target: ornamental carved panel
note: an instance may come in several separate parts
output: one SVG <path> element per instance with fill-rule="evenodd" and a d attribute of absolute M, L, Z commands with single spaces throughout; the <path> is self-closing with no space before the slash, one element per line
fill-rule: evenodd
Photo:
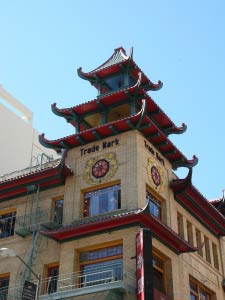
<path fill-rule="evenodd" d="M 163 191 L 164 189 L 165 184 L 164 179 L 164 174 L 163 169 L 160 164 L 159 164 L 152 158 L 148 158 L 147 167 L 147 173 L 148 179 L 152 187 L 159 192 Z"/>
<path fill-rule="evenodd" d="M 118 164 L 115 153 L 107 153 L 107 154 L 93 158 L 89 159 L 86 164 L 84 171 L 83 177 L 85 181 L 89 184 L 94 184 L 103 182 L 107 181 L 114 176 L 118 168 Z"/>

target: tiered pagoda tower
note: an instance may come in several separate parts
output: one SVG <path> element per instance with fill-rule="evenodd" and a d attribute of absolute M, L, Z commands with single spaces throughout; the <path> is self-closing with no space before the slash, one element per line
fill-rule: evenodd
<path fill-rule="evenodd" d="M 178 167 L 192 167 L 197 164 L 197 159 L 194 155 L 193 159 L 189 160 L 176 148 L 168 138 L 169 134 L 182 134 L 186 129 L 185 123 L 180 127 L 176 126 L 147 93 L 147 91 L 158 91 L 162 86 L 161 80 L 156 84 L 152 83 L 133 60 L 133 50 L 128 57 L 123 48 L 117 48 L 108 60 L 100 66 L 92 71 L 87 73 L 83 72 L 81 67 L 78 70 L 78 74 L 81 78 L 89 81 L 98 90 L 98 94 L 97 98 L 88 102 L 70 108 L 58 109 L 55 102 L 52 106 L 52 111 L 57 115 L 63 117 L 76 128 L 76 134 L 53 141 L 47 140 L 43 134 L 40 138 L 40 142 L 45 146 L 59 151 L 62 149 L 69 149 L 133 130 L 139 130 L 146 139 L 164 156 L 170 161 L 174 170 Z"/>
<path fill-rule="evenodd" d="M 54 140 L 47 139 L 43 133 L 40 137 L 41 144 L 62 154 L 62 159 L 42 166 L 36 170 L 0 179 L 0 221 L 10 217 L 13 221 L 11 227 L 13 234 L 7 233 L 11 240 L 1 244 L 5 247 L 14 247 L 33 269 L 42 276 L 38 286 L 39 299 L 98 300 L 134 300 L 169 300 L 192 299 L 223 300 L 225 285 L 225 231 L 224 198 L 210 203 L 194 186 L 191 181 L 193 168 L 198 162 L 196 155 L 189 159 L 169 140 L 169 134 L 182 134 L 186 129 L 186 125 L 176 126 L 150 96 L 151 92 L 159 90 L 162 86 L 161 80 L 156 84 L 150 81 L 133 59 L 133 49 L 128 56 L 123 48 L 117 48 L 107 61 L 92 71 L 84 73 L 80 67 L 77 74 L 92 84 L 98 90 L 96 99 L 68 108 L 60 108 L 54 103 L 51 108 L 55 114 L 63 118 L 75 128 L 75 134 Z M 0 264 L 0 285 L 2 279 L 13 284 L 17 281 L 18 275 L 13 275 L 13 267 L 5 262 Z M 173 172 L 180 167 L 188 168 L 187 178 L 179 179 Z M 32 274 L 27 274 L 24 270 L 23 279 L 30 279 Z M 30 197 L 36 197 L 36 205 L 30 203 Z M 32 242 L 29 256 L 24 252 Z M 43 238 L 45 242 L 44 246 L 40 243 Z M 9 286 L 6 292 L 11 295 Z"/>

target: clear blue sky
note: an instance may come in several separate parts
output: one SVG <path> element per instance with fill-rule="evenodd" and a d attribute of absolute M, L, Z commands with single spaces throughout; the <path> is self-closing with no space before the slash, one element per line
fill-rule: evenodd
<path fill-rule="evenodd" d="M 69 107 L 96 98 L 96 90 L 77 76 L 76 69 L 82 65 L 84 71 L 92 70 L 107 59 L 116 47 L 123 46 L 129 54 L 130 47 L 134 46 L 134 60 L 154 83 L 159 79 L 165 84 L 160 91 L 150 93 L 153 98 L 179 127 L 183 121 L 189 127 L 183 135 L 170 136 L 175 144 L 190 160 L 195 153 L 200 159 L 193 172 L 193 184 L 209 199 L 220 197 L 225 186 L 225 140 L 224 135 L 225 117 L 225 0 L 208 1 L 150 0 L 131 1 L 104 0 L 35 0 L 31 1 L 16 0 L 10 1 L 0 0 L 0 84 L 34 112 L 34 126 L 40 133 L 44 132 L 49 139 L 59 138 L 73 133 L 73 128 L 62 119 L 54 115 L 51 111 L 50 105 L 55 101 L 60 108 Z"/>

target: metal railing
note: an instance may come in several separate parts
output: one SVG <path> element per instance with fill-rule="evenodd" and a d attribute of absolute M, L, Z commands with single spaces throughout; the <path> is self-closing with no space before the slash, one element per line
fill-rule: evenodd
<path fill-rule="evenodd" d="M 17 231 L 23 228 L 25 228 L 28 230 L 32 231 L 37 228 L 38 225 L 50 222 L 60 225 L 62 217 L 61 219 L 55 215 L 55 210 L 51 209 L 46 209 L 48 210 L 38 210 L 34 212 L 20 216 L 16 218 L 15 227 L 15 231 Z"/>
<path fill-rule="evenodd" d="M 72 273 L 43 279 L 40 284 L 40 294 L 45 295 L 43 294 L 48 294 L 72 290 L 94 286 L 101 285 L 107 283 L 111 283 L 123 280 L 123 268 L 122 263 L 118 263 L 114 264 L 113 263 L 105 266 L 95 267 L 90 268 L 90 269 Z"/>
<path fill-rule="evenodd" d="M 114 287 L 114 284 L 121 283 L 120 288 L 124 288 L 124 286 L 129 286 L 135 289 L 136 287 L 136 283 L 135 272 L 129 268 L 123 267 L 123 263 L 112 263 L 105 266 L 98 267 L 94 267 L 87 270 L 67 274 L 63 274 L 58 276 L 45 278 L 40 281 L 39 290 L 39 296 L 41 300 L 46 295 L 54 294 L 58 296 L 64 298 L 63 294 L 68 292 L 72 295 L 76 296 L 77 290 L 81 294 L 86 294 L 87 290 L 94 287 L 95 291 L 100 290 L 102 291 L 110 289 L 110 286 Z M 21 296 L 23 285 L 19 285 L 12 287 L 7 287 L 0 289 L 0 300 L 19 300 Z"/>
<path fill-rule="evenodd" d="M 57 165 L 60 161 L 61 159 L 50 160 L 52 159 L 50 158 L 48 162 L 42 162 L 42 164 L 38 163 L 37 165 L 28 167 L 24 169 L 15 171 L 7 174 L 0 175 L 0 182 L 3 181 L 9 180 L 15 177 L 25 176 L 26 175 L 30 173 L 37 172 L 35 171 L 40 171 L 46 168 L 48 168 Z"/>
<path fill-rule="evenodd" d="M 17 285 L 13 287 L 6 287 L 0 288 L 0 300 L 21 300 L 21 298 L 23 286 L 19 285 Z"/>

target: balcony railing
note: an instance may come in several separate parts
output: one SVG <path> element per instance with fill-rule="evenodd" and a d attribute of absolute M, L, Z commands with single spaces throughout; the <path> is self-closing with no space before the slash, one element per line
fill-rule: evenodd
<path fill-rule="evenodd" d="M 55 210 L 51 209 L 47 209 L 49 210 L 38 210 L 34 212 L 20 216 L 16 218 L 15 227 L 15 232 L 21 236 L 25 236 L 30 234 L 35 230 L 39 229 L 40 225 L 41 226 L 48 229 L 53 229 L 61 226 L 61 220 L 63 219 L 55 215 Z"/>
<path fill-rule="evenodd" d="M 8 287 L 4 287 L 0 289 L 0 300 L 7 300 L 8 291 Z"/>
<path fill-rule="evenodd" d="M 123 292 L 135 294 L 136 290 L 136 283 L 135 272 L 127 267 L 123 267 L 122 263 L 116 263 L 118 264 L 113 264 L 102 267 L 96 267 L 84 272 L 75 272 L 73 273 L 60 275 L 56 277 L 51 277 L 40 280 L 39 293 L 39 298 L 37 299 L 43 300 L 51 298 L 52 299 L 65 299 L 71 297 L 78 297 L 82 295 L 100 292 L 125 291 Z M 3 290 L 0 289 L 0 300 L 19 300 L 21 296 L 23 286 L 17 286 L 15 287 L 10 287 Z"/>

